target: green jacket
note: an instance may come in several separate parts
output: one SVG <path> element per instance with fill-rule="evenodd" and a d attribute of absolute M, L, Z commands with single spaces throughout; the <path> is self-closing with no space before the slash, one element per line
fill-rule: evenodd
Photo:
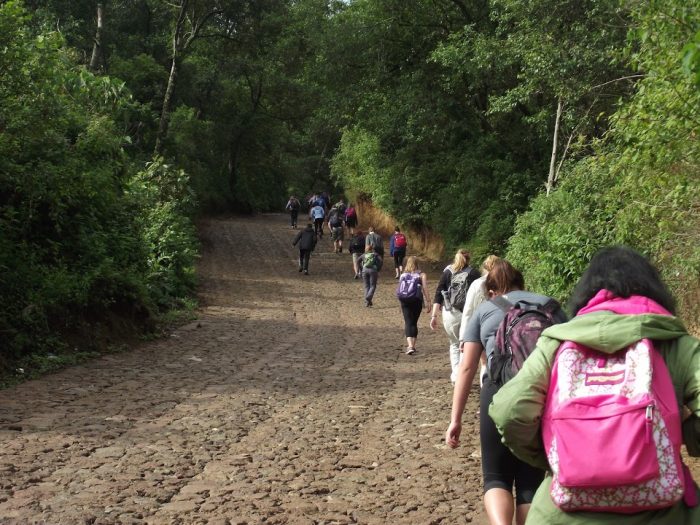
<path fill-rule="evenodd" d="M 557 348 L 563 340 L 572 340 L 606 353 L 612 353 L 642 338 L 654 339 L 670 371 L 679 404 L 685 404 L 693 413 L 683 424 L 683 439 L 690 456 L 700 456 L 700 341 L 688 334 L 681 321 L 674 317 L 651 314 L 635 315 L 619 315 L 604 311 L 579 316 L 566 323 L 553 326 L 544 331 L 535 350 L 528 358 L 519 373 L 496 393 L 488 412 L 503 437 L 503 442 L 521 459 L 545 470 L 549 469 L 540 432 L 540 421 L 549 385 L 551 370 Z M 618 525 L 700 525 L 700 506 L 690 509 L 682 501 L 668 509 L 626 515 L 622 514 L 585 512 L 567 513 L 553 505 L 549 492 L 552 474 L 548 474 L 536 493 L 527 520 L 528 524 L 543 525 L 613 524 Z M 583 451 L 585 455 L 596 451 Z"/>

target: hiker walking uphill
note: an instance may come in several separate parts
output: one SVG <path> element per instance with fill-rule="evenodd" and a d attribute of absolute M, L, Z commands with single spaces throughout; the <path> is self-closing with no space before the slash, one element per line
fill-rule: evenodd
<path fill-rule="evenodd" d="M 365 250 L 365 236 L 361 230 L 358 230 L 351 239 L 349 245 L 349 251 L 352 256 L 353 274 L 355 279 L 359 279 L 361 276 L 361 272 L 362 268 L 359 262 L 360 257 L 362 256 Z"/>
<path fill-rule="evenodd" d="M 325 214 L 324 208 L 318 199 L 310 210 L 309 214 L 310 218 L 313 222 L 314 230 L 317 235 L 321 238 L 323 237 L 323 225 Z"/>
<path fill-rule="evenodd" d="M 349 231 L 350 235 L 354 235 L 354 228 L 356 228 L 358 224 L 358 219 L 357 210 L 351 202 L 345 211 L 345 224 Z"/>
<path fill-rule="evenodd" d="M 297 224 L 298 214 L 301 206 L 300 202 L 293 194 L 289 199 L 287 203 L 285 208 L 290 214 L 290 223 L 292 228 L 297 229 Z"/>
<path fill-rule="evenodd" d="M 407 240 L 404 234 L 400 230 L 398 226 L 396 226 L 393 234 L 390 239 L 390 256 L 394 258 L 395 274 L 396 272 L 395 278 L 398 279 L 403 270 L 403 264 L 407 248 Z"/>
<path fill-rule="evenodd" d="M 488 299 L 488 295 L 485 284 L 486 277 L 488 273 L 499 259 L 496 255 L 488 255 L 481 266 L 481 277 L 472 282 L 468 289 L 462 314 L 459 333 L 460 351 L 460 356 L 463 352 L 463 346 L 466 339 L 466 330 L 469 321 L 479 305 Z M 480 371 L 480 385 L 483 386 L 483 382 L 486 372 L 486 354 L 482 352 L 480 360 L 481 364 Z"/>
<path fill-rule="evenodd" d="M 336 206 L 331 209 L 328 216 L 328 226 L 332 240 L 334 244 L 334 253 L 342 253 L 344 234 L 343 222 L 341 210 Z"/>
<path fill-rule="evenodd" d="M 365 249 L 365 253 L 359 258 L 358 263 L 362 270 L 362 275 L 364 286 L 365 307 L 373 307 L 373 298 L 376 291 L 379 273 L 383 264 L 383 259 L 380 254 L 376 252 L 372 246 L 367 245 Z"/>
<path fill-rule="evenodd" d="M 463 358 L 458 369 L 454 388 L 450 423 L 445 436 L 446 444 L 452 448 L 458 447 L 462 428 L 461 419 L 478 366 L 481 353 L 486 350 L 489 372 L 480 393 L 481 400 L 479 417 L 484 495 L 484 506 L 492 524 L 511 524 L 515 514 L 518 525 L 523 524 L 533 497 L 544 476 L 544 472 L 516 458 L 501 441 L 500 435 L 488 414 L 488 406 L 501 385 L 506 372 L 512 372 L 512 365 L 523 363 L 514 357 L 525 357 L 534 349 L 536 340 L 544 327 L 567 319 L 557 302 L 548 297 L 525 291 L 522 274 L 507 261 L 501 259 L 496 261 L 486 278 L 486 287 L 490 296 L 516 306 L 507 308 L 493 300 L 482 303 L 471 318 L 467 327 Z M 511 351 L 512 360 L 496 360 L 496 356 L 505 357 Z M 512 492 L 514 488 L 516 492 L 514 505 Z"/>
<path fill-rule="evenodd" d="M 305 275 L 309 274 L 308 269 L 311 252 L 315 249 L 317 238 L 312 226 L 309 222 L 304 230 L 300 231 L 296 236 L 292 244 L 293 246 L 299 245 L 299 266 L 298 271 L 301 272 L 303 271 Z"/>
<path fill-rule="evenodd" d="M 365 245 L 370 247 L 377 253 L 383 257 L 384 254 L 383 241 L 382 237 L 377 233 L 375 231 L 373 226 L 370 226 L 365 241 Z"/>
<path fill-rule="evenodd" d="M 460 362 L 461 356 L 459 346 L 459 334 L 462 312 L 466 298 L 466 294 L 471 283 L 480 277 L 480 273 L 469 265 L 470 261 L 470 254 L 465 250 L 460 249 L 456 252 L 452 264 L 444 269 L 434 296 L 430 324 L 431 329 L 436 330 L 438 314 L 442 311 L 442 323 L 449 340 L 449 353 L 451 368 L 451 382 L 455 382 L 457 368 Z"/>
<path fill-rule="evenodd" d="M 495 395 L 489 413 L 508 447 L 521 459 L 548 470 L 534 497 L 527 523 L 534 525 L 643 525 L 688 525 L 700 523 L 699 489 L 681 460 L 680 445 L 685 444 L 689 456 L 700 456 L 700 340 L 689 335 L 680 319 L 675 316 L 675 300 L 653 266 L 644 257 L 629 248 L 617 246 L 598 251 L 575 288 L 569 306 L 575 318 L 545 330 L 522 370 Z"/>
<path fill-rule="evenodd" d="M 417 263 L 417 259 L 414 255 L 408 258 L 405 271 L 400 276 L 396 294 L 400 304 L 404 322 L 405 335 L 407 342 L 406 355 L 413 355 L 416 351 L 416 344 L 418 333 L 418 320 L 425 304 L 426 312 L 430 312 L 430 301 L 427 290 L 428 286 L 427 278 L 426 274 L 419 269 Z"/>

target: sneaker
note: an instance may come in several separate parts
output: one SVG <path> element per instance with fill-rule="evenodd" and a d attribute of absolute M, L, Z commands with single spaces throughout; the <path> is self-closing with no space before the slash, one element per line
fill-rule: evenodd
<path fill-rule="evenodd" d="M 405 353 L 408 355 L 413 355 L 416 351 L 416 349 L 412 347 L 408 347 Z"/>
<path fill-rule="evenodd" d="M 399 276 L 397 275 L 396 274 L 395 279 L 399 279 Z"/>

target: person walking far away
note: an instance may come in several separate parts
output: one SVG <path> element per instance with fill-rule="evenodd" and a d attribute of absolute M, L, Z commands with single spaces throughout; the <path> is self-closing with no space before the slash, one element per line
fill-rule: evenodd
<path fill-rule="evenodd" d="M 455 254 L 452 264 L 447 266 L 443 271 L 434 296 L 430 324 L 431 331 L 436 329 L 438 314 L 442 311 L 442 322 L 449 341 L 449 355 L 451 367 L 451 374 L 450 379 L 454 384 L 461 357 L 459 343 L 459 334 L 463 308 L 469 286 L 480 277 L 480 273 L 469 265 L 470 261 L 470 255 L 466 250 L 460 249 Z"/>
<path fill-rule="evenodd" d="M 361 271 L 362 269 L 359 263 L 359 258 L 363 255 L 365 248 L 365 236 L 361 230 L 357 230 L 351 239 L 349 245 L 349 251 L 352 256 L 353 274 L 355 279 L 359 279 L 361 276 Z"/>
<path fill-rule="evenodd" d="M 416 351 L 416 344 L 418 333 L 418 320 L 425 304 L 426 312 L 430 312 L 430 300 L 428 294 L 428 284 L 426 274 L 418 268 L 417 259 L 414 255 L 407 259 L 405 271 L 401 273 L 396 293 L 399 302 L 404 320 L 404 327 L 407 344 L 406 355 L 413 355 Z"/>
<path fill-rule="evenodd" d="M 383 242 L 382 238 L 379 234 L 374 231 L 374 227 L 370 225 L 365 241 L 365 245 L 373 248 L 373 250 L 383 257 L 384 253 Z"/>
<path fill-rule="evenodd" d="M 345 226 L 349 229 L 350 235 L 354 235 L 354 230 L 358 224 L 358 217 L 356 208 L 353 204 L 349 204 L 345 212 Z"/>
<path fill-rule="evenodd" d="M 291 227 L 295 229 L 297 228 L 297 224 L 298 214 L 301 206 L 299 201 L 293 194 L 289 199 L 285 208 L 286 210 L 290 212 L 290 219 Z"/>
<path fill-rule="evenodd" d="M 493 397 L 501 386 L 501 375 L 496 377 L 491 368 L 495 355 L 503 356 L 505 352 L 512 351 L 512 364 L 517 363 L 515 356 L 521 357 L 534 350 L 536 337 L 540 335 L 536 327 L 543 328 L 546 324 L 539 318 L 540 314 L 551 323 L 566 321 L 566 316 L 557 303 L 548 297 L 523 290 L 524 284 L 522 274 L 503 258 L 495 262 L 485 281 L 489 295 L 492 299 L 481 304 L 469 321 L 465 337 L 464 356 L 458 368 L 452 403 L 451 420 L 445 436 L 445 443 L 452 448 L 458 447 L 462 427 L 461 419 L 478 366 L 481 353 L 485 348 L 489 365 L 489 375 L 484 381 L 480 396 L 480 435 L 484 499 L 484 505 L 491 525 L 511 524 L 514 516 L 518 525 L 524 524 L 533 497 L 544 476 L 543 471 L 520 460 L 504 445 L 493 421 L 488 414 L 488 408 Z M 512 315 L 517 312 L 528 313 L 518 318 L 522 321 L 515 326 Z M 509 324 L 505 339 L 506 348 L 502 348 L 503 326 L 505 322 Z M 506 310 L 502 304 L 506 303 L 514 305 Z M 514 504 L 512 489 L 516 492 Z M 524 348 L 522 342 L 532 346 Z"/>
<path fill-rule="evenodd" d="M 575 316 L 571 321 L 546 329 L 519 373 L 496 393 L 488 412 L 507 445 L 518 458 L 548 471 L 534 497 L 527 523 L 533 525 L 683 525 L 700 524 L 700 490 L 681 460 L 680 449 L 683 443 L 689 456 L 700 457 L 700 340 L 688 334 L 683 322 L 675 315 L 675 301 L 656 269 L 646 258 L 628 247 L 614 246 L 597 251 L 575 288 L 568 306 Z"/>
<path fill-rule="evenodd" d="M 395 272 L 396 273 L 395 278 L 398 279 L 403 270 L 403 264 L 407 248 L 407 240 L 404 234 L 400 230 L 398 226 L 396 226 L 393 234 L 390 239 L 390 256 L 392 256 L 394 260 Z"/>
<path fill-rule="evenodd" d="M 459 334 L 460 348 L 460 361 L 463 354 L 463 347 L 466 336 L 466 329 L 469 321 L 479 305 L 488 299 L 485 283 L 486 277 L 488 273 L 493 267 L 494 263 L 500 258 L 495 255 L 489 255 L 484 261 L 481 266 L 481 277 L 472 282 L 466 294 L 465 305 L 462 311 Z M 483 382 L 486 372 L 486 357 L 483 351 L 480 360 L 481 364 L 480 369 L 480 385 L 483 386 Z"/>
<path fill-rule="evenodd" d="M 376 252 L 372 246 L 368 245 L 365 248 L 365 253 L 359 258 L 358 263 L 362 269 L 362 276 L 364 285 L 365 297 L 365 307 L 372 307 L 373 303 L 373 298 L 376 291 L 379 273 L 383 264 L 383 259 L 380 254 Z"/>
<path fill-rule="evenodd" d="M 345 219 L 345 215 L 347 208 L 343 198 L 342 197 L 337 203 L 333 205 L 332 209 L 334 209 L 338 210 L 338 214 L 342 222 L 343 220 L 343 223 Z"/>
<path fill-rule="evenodd" d="M 336 205 L 330 211 L 328 217 L 328 225 L 332 240 L 334 244 L 334 253 L 342 253 L 344 234 L 343 221 L 341 211 Z"/>
<path fill-rule="evenodd" d="M 299 266 L 298 271 L 301 272 L 303 271 L 305 275 L 309 274 L 308 269 L 311 252 L 315 249 L 317 238 L 311 223 L 308 223 L 305 229 L 301 230 L 296 236 L 292 244 L 294 246 L 299 245 Z"/>
<path fill-rule="evenodd" d="M 317 235 L 321 238 L 323 237 L 323 225 L 325 214 L 323 206 L 317 201 L 310 210 L 309 214 L 310 218 L 313 222 L 314 228 Z"/>

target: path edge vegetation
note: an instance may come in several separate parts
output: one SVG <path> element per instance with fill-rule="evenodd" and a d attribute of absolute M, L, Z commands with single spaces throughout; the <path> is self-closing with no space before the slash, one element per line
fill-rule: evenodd
<path fill-rule="evenodd" d="M 80 2 L 9 0 L 0 5 L 0 369 L 9 378 L 26 377 L 158 334 L 164 319 L 195 311 L 196 217 L 219 213 L 250 213 L 282 210 L 289 194 L 325 190 L 363 204 L 362 214 L 398 224 L 412 235 L 417 249 L 435 259 L 446 258 L 458 247 L 468 247 L 477 262 L 490 252 L 506 256 L 524 271 L 528 287 L 564 300 L 594 251 L 607 244 L 627 243 L 652 258 L 678 299 L 681 315 L 696 334 L 700 329 L 700 156 L 700 10 L 681 0 L 628 1 L 586 0 L 564 13 L 553 0 L 474 2 L 411 0 L 399 3 L 381 0 L 213 1 Z"/>

